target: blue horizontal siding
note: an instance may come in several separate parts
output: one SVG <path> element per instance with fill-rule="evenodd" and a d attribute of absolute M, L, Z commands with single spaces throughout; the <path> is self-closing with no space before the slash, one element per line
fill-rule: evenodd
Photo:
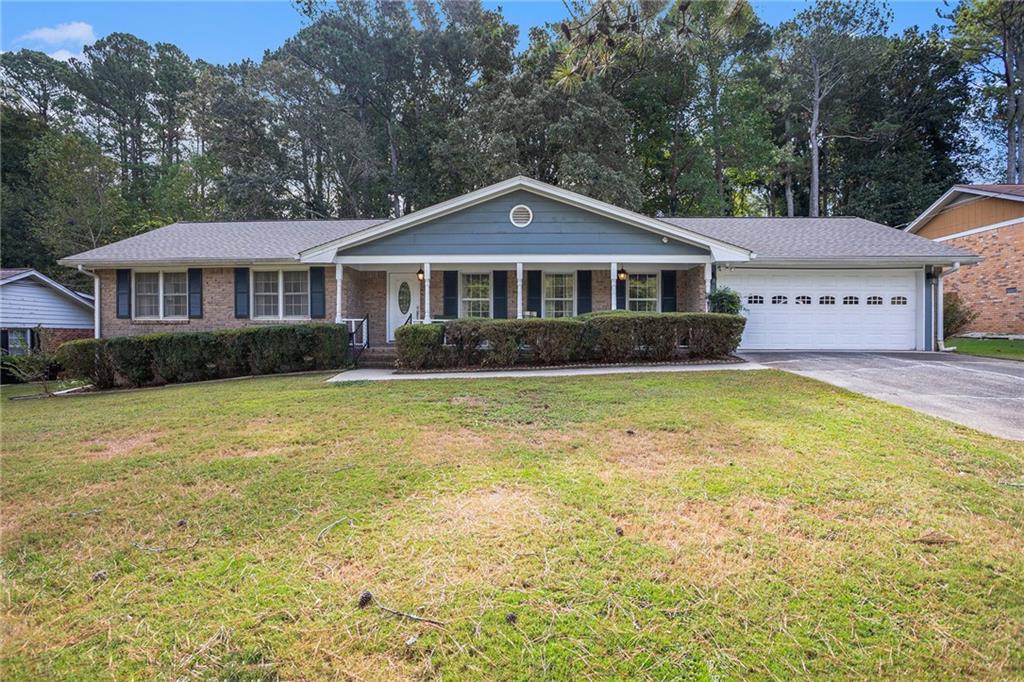
<path fill-rule="evenodd" d="M 520 190 L 352 248 L 339 252 L 347 256 L 364 256 L 473 255 L 477 254 L 502 255 L 555 255 L 588 254 L 605 256 L 618 255 L 706 255 L 708 251 L 698 246 L 674 240 L 664 244 L 660 235 L 525 191 Z M 512 206 L 525 203 L 533 212 L 533 220 L 526 228 L 518 228 L 510 223 L 509 214 Z"/>

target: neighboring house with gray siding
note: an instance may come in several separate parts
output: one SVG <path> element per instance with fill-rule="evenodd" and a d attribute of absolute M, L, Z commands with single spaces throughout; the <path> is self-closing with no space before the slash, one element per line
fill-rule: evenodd
<path fill-rule="evenodd" d="M 741 348 L 872 349 L 932 349 L 941 320 L 933 292 L 948 269 L 979 260 L 974 254 L 858 218 L 667 218 L 647 216 L 524 177 L 516 177 L 394 219 L 178 223 L 59 261 L 94 277 L 98 336 L 132 335 L 161 330 L 198 330 L 305 321 L 331 321 L 349 325 L 368 346 L 389 344 L 399 326 L 455 317 L 519 318 L 572 316 L 594 311 L 621 309 L 654 312 L 706 310 L 706 294 L 715 286 L 729 286 L 741 292 L 748 321 Z"/>
<path fill-rule="evenodd" d="M 94 310 L 91 297 L 69 289 L 52 279 L 30 268 L 0 269 L 0 348 L 4 353 L 23 354 L 42 343 L 54 347 L 68 340 L 93 336 L 94 329 Z M 44 331 L 40 339 L 38 332 L 40 328 Z"/>

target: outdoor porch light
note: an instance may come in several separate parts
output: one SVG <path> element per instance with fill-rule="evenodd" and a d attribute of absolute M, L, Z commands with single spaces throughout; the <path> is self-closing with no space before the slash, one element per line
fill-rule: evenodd
<path fill-rule="evenodd" d="M 417 278 L 420 282 L 423 282 L 425 278 L 424 270 L 421 267 L 416 274 Z"/>
<path fill-rule="evenodd" d="M 626 281 L 628 277 L 628 274 L 625 268 L 620 268 L 617 273 L 617 279 L 620 281 Z"/>

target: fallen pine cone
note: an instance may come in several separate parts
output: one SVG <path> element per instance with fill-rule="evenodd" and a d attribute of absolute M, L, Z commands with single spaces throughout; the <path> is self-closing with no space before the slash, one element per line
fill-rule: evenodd
<path fill-rule="evenodd" d="M 93 582 L 97 582 L 105 580 L 108 578 L 108 571 L 104 569 L 97 572 L 93 574 L 91 578 Z"/>
<path fill-rule="evenodd" d="M 518 618 L 516 613 L 511 612 L 506 615 L 505 619 L 508 624 L 513 625 L 517 623 Z"/>
<path fill-rule="evenodd" d="M 364 591 L 360 596 L 358 603 L 358 607 L 362 609 L 370 605 L 373 599 L 372 593 L 368 591 Z"/>

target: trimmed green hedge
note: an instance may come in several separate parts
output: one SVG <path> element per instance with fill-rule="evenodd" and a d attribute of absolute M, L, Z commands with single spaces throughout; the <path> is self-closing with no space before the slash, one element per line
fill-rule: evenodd
<path fill-rule="evenodd" d="M 69 377 L 87 379 L 100 388 L 123 386 L 133 387 L 197 381 L 228 377 L 340 368 L 348 364 L 348 329 L 342 325 L 320 324 L 299 324 L 252 327 L 210 332 L 161 333 L 130 337 L 76 340 L 64 344 L 57 350 L 57 359 Z"/>
<path fill-rule="evenodd" d="M 399 366 L 408 369 L 429 369 L 451 367 L 507 367 L 517 365 L 553 365 L 593 362 L 666 361 L 680 356 L 680 346 L 686 346 L 690 358 L 715 358 L 729 356 L 738 346 L 745 322 L 742 316 L 716 313 L 634 313 L 622 311 L 609 311 L 572 318 L 508 320 L 464 319 L 441 322 L 428 325 L 406 325 L 396 331 L 396 343 Z"/>

